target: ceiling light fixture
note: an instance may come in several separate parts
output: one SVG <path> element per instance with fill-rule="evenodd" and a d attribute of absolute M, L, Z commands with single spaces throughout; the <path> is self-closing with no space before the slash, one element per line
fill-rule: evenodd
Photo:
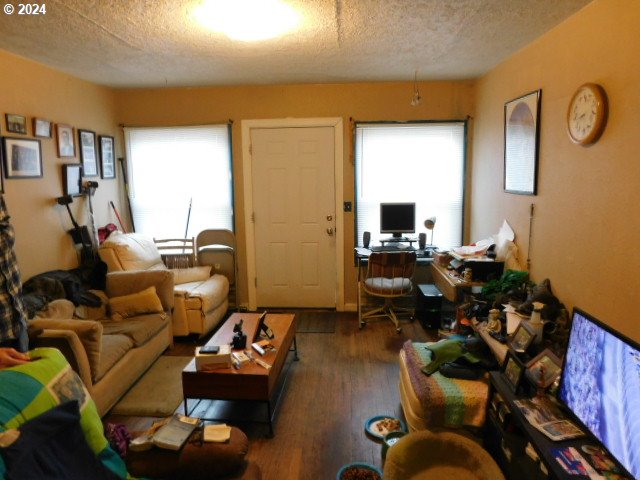
<path fill-rule="evenodd" d="M 198 22 L 207 28 L 224 34 L 231 39 L 243 41 L 253 41 L 264 40 L 276 37 L 294 29 L 300 23 L 300 16 L 292 7 L 281 0 L 204 0 L 194 11 L 194 15 Z"/>
<path fill-rule="evenodd" d="M 414 78 L 413 95 L 411 101 L 411 106 L 417 106 L 421 104 L 422 100 L 422 98 L 419 91 L 417 83 L 417 69 L 414 74 Z"/>

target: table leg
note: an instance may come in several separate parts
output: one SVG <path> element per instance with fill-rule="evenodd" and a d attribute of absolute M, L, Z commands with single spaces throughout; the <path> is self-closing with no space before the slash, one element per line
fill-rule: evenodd
<path fill-rule="evenodd" d="M 268 438 L 273 438 L 274 436 L 273 426 L 272 417 L 271 403 L 269 399 L 267 402 L 266 400 L 267 410 L 267 414 L 269 427 L 269 431 Z"/>
<path fill-rule="evenodd" d="M 289 350 L 294 352 L 294 361 L 298 361 L 299 359 L 298 354 L 297 343 L 297 339 L 295 335 L 294 334 L 293 341 L 293 349 Z"/>

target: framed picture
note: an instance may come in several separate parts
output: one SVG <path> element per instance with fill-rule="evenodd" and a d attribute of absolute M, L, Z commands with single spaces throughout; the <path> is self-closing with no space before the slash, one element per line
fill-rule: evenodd
<path fill-rule="evenodd" d="M 35 139 L 28 139 L 5 137 L 3 139 L 4 166 L 6 178 L 23 178 L 42 177 L 42 158 L 40 141 Z"/>
<path fill-rule="evenodd" d="M 521 321 L 518 325 L 511 338 L 508 343 L 509 347 L 516 352 L 521 353 L 525 352 L 529 347 L 535 338 L 536 334 L 530 325 L 525 321 Z"/>
<path fill-rule="evenodd" d="M 508 102 L 504 105 L 504 191 L 508 193 L 535 195 L 537 191 L 537 174 L 538 166 L 540 103 L 541 90 L 537 90 Z"/>
<path fill-rule="evenodd" d="M 114 138 L 111 136 L 99 136 L 100 153 L 101 163 L 101 178 L 106 179 L 113 179 L 116 175 L 114 152 Z"/>
<path fill-rule="evenodd" d="M 63 174 L 63 185 L 64 195 L 76 196 L 80 195 L 82 187 L 81 178 L 82 180 L 82 166 L 78 164 L 62 164 Z"/>
<path fill-rule="evenodd" d="M 525 371 L 525 367 L 512 352 L 508 351 L 504 363 L 502 374 L 505 381 L 513 392 L 516 392 L 519 386 Z"/>
<path fill-rule="evenodd" d="M 7 131 L 12 133 L 25 134 L 27 133 L 26 120 L 24 116 L 13 114 L 9 114 L 5 114 L 6 120 Z"/>
<path fill-rule="evenodd" d="M 551 385 L 560 375 L 562 367 L 562 363 L 560 359 L 548 349 L 546 349 L 526 364 L 526 377 L 536 386 L 545 389 Z"/>
<path fill-rule="evenodd" d="M 58 155 L 60 158 L 67 157 L 75 157 L 75 146 L 73 132 L 73 127 L 65 124 L 56 124 L 56 133 L 58 148 Z"/>
<path fill-rule="evenodd" d="M 96 149 L 96 134 L 92 131 L 78 129 L 80 157 L 81 163 L 83 167 L 83 173 L 85 177 L 91 177 L 98 176 L 98 167 Z"/>
<path fill-rule="evenodd" d="M 52 125 L 50 121 L 43 119 L 37 118 L 33 118 L 33 132 L 34 136 L 38 137 L 42 137 L 49 138 L 53 135 L 51 129 Z"/>

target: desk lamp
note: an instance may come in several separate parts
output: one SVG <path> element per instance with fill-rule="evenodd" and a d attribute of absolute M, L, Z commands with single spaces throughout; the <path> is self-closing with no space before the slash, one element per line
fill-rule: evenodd
<path fill-rule="evenodd" d="M 430 246 L 433 246 L 433 232 L 435 225 L 436 221 L 436 217 L 434 216 L 435 217 L 430 217 L 425 220 L 424 223 L 425 228 L 426 228 L 431 231 L 431 235 Z"/>

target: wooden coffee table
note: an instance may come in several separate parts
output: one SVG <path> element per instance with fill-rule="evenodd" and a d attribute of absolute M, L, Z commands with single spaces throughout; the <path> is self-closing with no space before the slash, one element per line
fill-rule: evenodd
<path fill-rule="evenodd" d="M 205 345 L 231 344 L 234 335 L 233 328 L 242 318 L 243 322 L 243 331 L 247 336 L 247 345 L 245 350 L 251 350 L 254 358 L 259 358 L 272 366 L 269 370 L 254 362 L 243 365 L 237 370 L 233 367 L 216 369 L 212 371 L 196 371 L 195 358 L 183 369 L 182 379 L 185 414 L 189 415 L 187 403 L 188 399 L 203 399 L 241 401 L 253 401 L 266 404 L 269 430 L 273 436 L 273 415 L 278 398 L 276 398 L 273 410 L 271 400 L 276 389 L 276 385 L 284 366 L 289 351 L 294 351 L 294 360 L 298 360 L 296 336 L 295 338 L 296 322 L 295 314 L 268 314 L 265 321 L 275 335 L 270 341 L 277 350 L 267 352 L 262 357 L 250 347 L 258 328 L 259 313 L 233 313 Z"/>

